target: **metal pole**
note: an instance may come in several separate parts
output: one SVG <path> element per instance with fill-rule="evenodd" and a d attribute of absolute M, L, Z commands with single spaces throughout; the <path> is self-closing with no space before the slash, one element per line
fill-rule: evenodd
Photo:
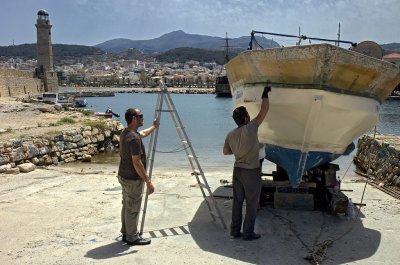
<path fill-rule="evenodd" d="M 297 36 L 293 35 L 286 34 L 272 33 L 269 32 L 255 31 L 253 29 L 252 34 L 253 36 L 253 33 L 263 34 L 270 35 L 278 36 L 287 37 L 299 38 L 304 40 L 308 39 L 311 40 L 315 40 L 331 42 L 337 42 L 351 44 L 352 46 L 356 46 L 357 44 L 357 43 L 349 41 L 340 40 L 336 40 L 321 38 L 308 37 L 304 35 Z"/>

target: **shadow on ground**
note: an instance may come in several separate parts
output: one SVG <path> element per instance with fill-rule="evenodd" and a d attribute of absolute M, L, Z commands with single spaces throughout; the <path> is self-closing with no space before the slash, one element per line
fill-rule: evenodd
<path fill-rule="evenodd" d="M 220 222 L 213 222 L 209 213 L 206 203 L 203 201 L 193 219 L 188 226 L 194 240 L 202 250 L 245 262 L 257 264 L 310 264 L 311 260 L 305 260 L 306 257 L 320 261 L 326 255 L 323 264 L 342 264 L 367 258 L 373 255 L 378 249 L 381 239 L 381 233 L 364 227 L 362 221 L 363 216 L 361 212 L 357 218 L 352 220 L 318 211 L 301 211 L 279 210 L 269 207 L 265 207 L 260 210 L 257 218 L 255 231 L 263 235 L 261 239 L 249 242 L 238 239 L 231 239 L 229 235 L 229 229 L 231 210 L 231 200 L 227 198 L 218 198 L 217 201 L 229 228 L 224 231 Z M 222 186 L 213 193 L 221 195 Z"/>
<path fill-rule="evenodd" d="M 121 256 L 132 254 L 137 252 L 137 250 L 127 251 L 129 250 L 129 246 L 119 241 L 114 242 L 91 250 L 86 253 L 85 257 L 94 259 L 98 260 L 105 259 L 109 259 Z"/>

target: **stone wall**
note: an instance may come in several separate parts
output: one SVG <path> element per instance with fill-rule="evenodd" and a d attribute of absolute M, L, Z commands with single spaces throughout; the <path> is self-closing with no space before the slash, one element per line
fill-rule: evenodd
<path fill-rule="evenodd" d="M 119 135 L 124 126 L 119 122 L 111 119 L 106 121 L 105 129 L 99 129 L 95 127 L 87 126 L 77 129 L 61 132 L 52 137 L 48 136 L 44 136 L 39 138 L 29 137 L 21 139 L 14 139 L 0 144 L 0 173 L 19 173 L 22 164 L 31 163 L 38 166 L 56 165 L 80 160 L 89 162 L 92 156 L 100 152 L 107 150 L 111 151 L 118 146 L 119 140 Z"/>
<path fill-rule="evenodd" d="M 354 161 L 358 169 L 364 173 L 372 177 L 372 178 L 385 184 L 400 187 L 400 137 L 392 135 L 377 135 L 376 137 L 368 136 L 363 136 L 358 142 L 358 148 Z"/>
<path fill-rule="evenodd" d="M 31 95 L 35 95 L 43 92 L 42 83 L 40 79 L 34 77 L 32 72 L 25 71 L 21 71 L 12 69 L 0 69 L 0 97 L 6 97 L 21 96 L 30 94 Z"/>

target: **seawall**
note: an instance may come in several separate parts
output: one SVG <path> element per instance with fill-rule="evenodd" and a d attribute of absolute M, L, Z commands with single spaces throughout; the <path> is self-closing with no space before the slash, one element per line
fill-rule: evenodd
<path fill-rule="evenodd" d="M 28 137 L 13 139 L 0 144 L 0 173 L 5 173 L 16 174 L 20 172 L 28 172 L 33 170 L 38 166 L 58 165 L 80 160 L 86 162 L 90 162 L 93 155 L 107 150 L 111 151 L 118 147 L 119 135 L 124 126 L 118 121 L 110 119 L 105 121 L 103 125 L 99 128 L 95 126 L 86 126 L 64 131 L 57 133 L 53 136 Z"/>
<path fill-rule="evenodd" d="M 31 72 L 17 70 L 11 69 L 0 69 L 0 97 L 11 97 L 27 95 L 33 95 L 38 94 L 43 91 L 41 80 L 37 78 L 35 78 Z"/>

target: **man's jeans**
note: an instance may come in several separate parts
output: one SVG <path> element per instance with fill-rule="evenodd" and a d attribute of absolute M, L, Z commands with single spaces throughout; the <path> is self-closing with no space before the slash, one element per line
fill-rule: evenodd
<path fill-rule="evenodd" d="M 233 199 L 232 212 L 231 235 L 236 236 L 240 234 L 242 223 L 242 210 L 243 202 L 246 201 L 246 212 L 243 225 L 243 236 L 251 236 L 254 232 L 254 227 L 257 213 L 257 209 L 259 204 L 259 200 L 262 184 L 260 170 L 260 168 L 252 169 L 247 169 L 235 167 L 233 171 Z"/>
<path fill-rule="evenodd" d="M 144 182 L 141 180 L 127 180 L 118 175 L 119 183 L 121 184 L 122 188 L 123 201 L 122 202 L 123 205 L 121 213 L 121 223 L 122 221 L 121 233 L 126 236 L 127 241 L 135 241 L 138 237 L 138 220 L 139 218 L 141 205 Z"/>

